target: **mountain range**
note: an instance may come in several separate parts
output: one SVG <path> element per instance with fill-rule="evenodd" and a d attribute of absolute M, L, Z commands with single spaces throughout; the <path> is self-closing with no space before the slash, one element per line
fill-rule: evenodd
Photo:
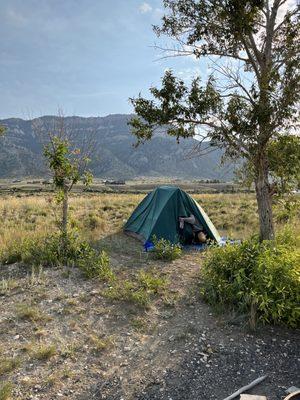
<path fill-rule="evenodd" d="M 161 131 L 150 141 L 137 147 L 133 146 L 136 141 L 130 130 L 128 122 L 132 115 L 114 114 L 103 117 L 64 117 L 64 122 L 72 132 L 75 141 L 80 142 L 89 136 L 93 142 L 93 152 L 91 158 L 91 162 L 89 166 L 95 177 L 119 179 L 131 179 L 139 177 L 161 177 L 209 179 L 227 180 L 232 178 L 232 167 L 219 165 L 223 152 L 218 149 L 205 155 L 193 157 L 190 154 L 199 143 L 196 139 L 184 139 L 178 145 L 175 139 L 167 136 Z M 58 126 L 60 119 L 55 116 L 45 116 L 29 120 L 14 118 L 0 120 L 0 125 L 6 126 L 6 135 L 0 139 L 0 178 L 42 177 L 47 175 L 47 169 L 43 155 L 43 142 L 41 138 L 41 132 L 52 126 Z"/>

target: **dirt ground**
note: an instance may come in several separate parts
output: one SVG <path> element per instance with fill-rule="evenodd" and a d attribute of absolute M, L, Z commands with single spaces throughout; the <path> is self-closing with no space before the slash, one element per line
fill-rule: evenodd
<path fill-rule="evenodd" d="M 44 269 L 38 272 L 33 272 L 17 264 L 1 267 L 2 283 L 0 294 L 0 354 L 2 362 L 0 366 L 0 385 L 8 382 L 12 384 L 12 399 L 20 400 L 89 399 L 127 400 L 160 399 L 164 400 L 187 399 L 217 399 L 221 400 L 258 377 L 267 374 L 268 378 L 251 392 L 268 396 L 268 400 L 283 399 L 287 388 L 294 385 L 300 387 L 299 368 L 300 360 L 299 331 L 288 330 L 277 327 L 260 327 L 254 332 L 249 331 L 244 318 L 230 314 L 219 314 L 203 302 L 198 294 L 199 272 L 203 257 L 202 253 L 190 252 L 172 263 L 158 262 L 143 252 L 139 242 L 120 233 L 107 238 L 101 245 L 110 250 L 112 267 L 124 280 L 134 276 L 142 269 L 146 271 L 157 271 L 168 280 L 167 290 L 153 297 L 149 306 L 143 307 L 137 304 L 111 299 L 106 293 L 110 290 L 109 284 L 93 280 L 85 280 L 77 268 Z"/>

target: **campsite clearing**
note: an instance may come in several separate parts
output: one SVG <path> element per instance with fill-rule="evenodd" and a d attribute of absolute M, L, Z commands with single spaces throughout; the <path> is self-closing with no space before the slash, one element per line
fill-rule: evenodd
<path fill-rule="evenodd" d="M 17 264 L 1 266 L 0 297 L 0 390 L 4 382 L 12 382 L 12 398 L 17 400 L 34 399 L 141 399 L 222 399 L 258 376 L 268 374 L 269 378 L 254 393 L 266 395 L 269 400 L 281 400 L 286 388 L 299 385 L 296 365 L 299 361 L 299 332 L 277 327 L 260 327 L 255 333 L 247 330 L 245 317 L 229 313 L 221 315 L 203 302 L 198 295 L 199 273 L 204 253 L 187 252 L 179 259 L 171 263 L 153 260 L 151 255 L 144 253 L 140 243 L 120 232 L 121 227 L 143 196 L 114 194 L 90 195 L 73 196 L 71 200 L 71 224 L 98 248 L 106 249 L 110 256 L 112 268 L 122 284 L 115 291 L 112 285 L 95 279 L 85 280 L 77 268 L 47 268 L 33 271 Z M 3 223 L 0 229 L 0 248 L 8 248 L 16 241 L 55 230 L 57 214 L 50 197 L 21 195 L 17 197 L 4 196 L 0 200 L 0 213 Z M 195 195 L 221 233 L 228 232 L 235 238 L 246 237 L 256 229 L 255 198 L 250 195 Z M 125 286 L 125 281 L 139 283 L 139 297 L 130 297 L 130 285 Z M 156 287 L 147 298 L 146 288 L 150 285 Z M 118 290 L 122 289 L 122 299 Z"/>

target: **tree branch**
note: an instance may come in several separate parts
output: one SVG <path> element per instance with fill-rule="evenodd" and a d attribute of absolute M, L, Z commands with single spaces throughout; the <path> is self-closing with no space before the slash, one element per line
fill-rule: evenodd
<path fill-rule="evenodd" d="M 248 56 L 250 63 L 254 70 L 258 81 L 260 81 L 260 74 L 259 67 L 255 61 L 255 60 L 252 54 L 251 53 L 249 45 L 246 40 L 243 36 L 242 34 L 241 36 L 241 40 L 245 48 L 245 50 Z"/>
<path fill-rule="evenodd" d="M 218 67 L 214 67 L 215 70 L 227 78 L 232 80 L 236 83 L 237 87 L 241 88 L 243 90 L 247 97 L 248 101 L 250 101 L 252 105 L 255 105 L 255 102 L 250 93 L 247 89 L 242 83 L 239 78 L 239 76 L 234 76 L 234 73 L 228 69 L 225 68 L 220 66 L 212 60 L 211 61 Z M 232 87 L 228 87 L 228 90 L 234 88 Z"/>

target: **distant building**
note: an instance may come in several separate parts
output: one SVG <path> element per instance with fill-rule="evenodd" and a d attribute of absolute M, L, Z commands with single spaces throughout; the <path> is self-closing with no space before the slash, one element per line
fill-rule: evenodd
<path fill-rule="evenodd" d="M 106 185 L 124 185 L 127 183 L 123 180 L 105 180 L 104 183 Z"/>

